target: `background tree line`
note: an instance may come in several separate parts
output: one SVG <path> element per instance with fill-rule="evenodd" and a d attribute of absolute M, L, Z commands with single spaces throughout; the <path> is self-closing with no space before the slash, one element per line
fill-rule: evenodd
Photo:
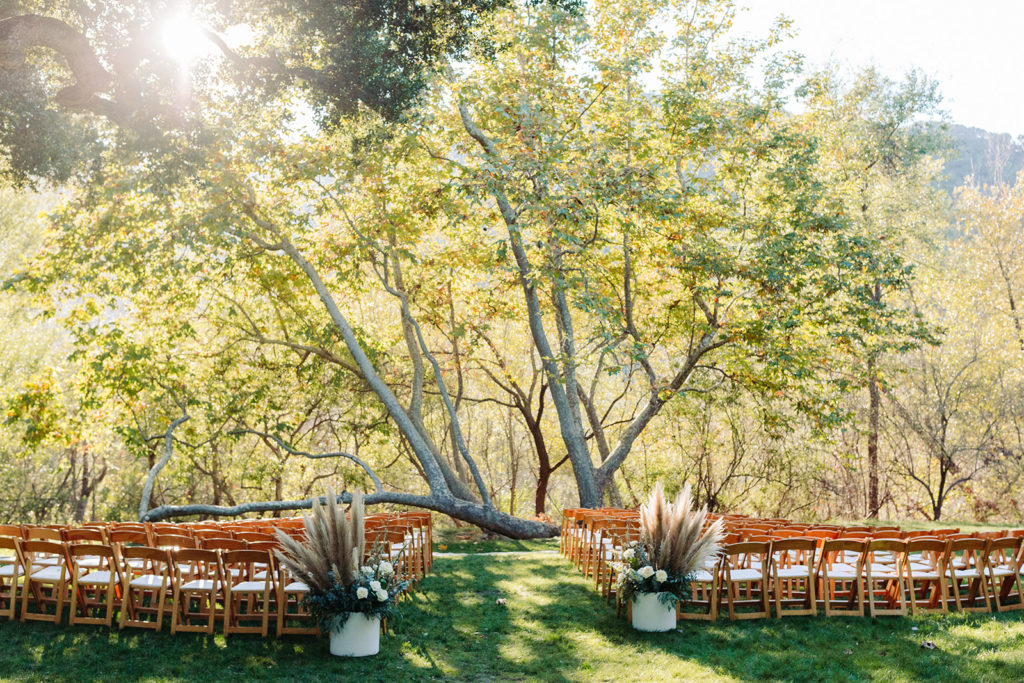
<path fill-rule="evenodd" d="M 325 28 L 357 24 L 367 16 L 305 5 L 288 19 L 196 4 L 220 50 L 196 65 L 183 89 L 181 66 L 165 55 L 108 73 L 75 101 L 57 85 L 84 72 L 34 44 L 25 6 L 0 13 L 0 37 L 25 52 L 3 72 L 20 90 L 5 90 L 6 178 L 17 187 L 3 190 L 4 421 L 0 451 L 0 515 L 18 521 L 191 514 L 279 513 L 312 496 L 326 477 L 373 492 L 379 503 L 421 505 L 511 535 L 544 535 L 552 528 L 532 519 L 580 504 L 635 504 L 657 478 L 676 488 L 688 480 L 711 508 L 806 518 L 942 515 L 1020 521 L 1014 485 L 1021 473 L 1020 397 L 1023 182 L 966 180 L 951 196 L 943 162 L 954 155 L 946 130 L 925 123 L 938 115 L 937 85 L 913 73 L 896 83 L 871 70 L 806 73 L 786 47 L 785 22 L 761 40 L 735 40 L 728 32 L 735 9 L 729 2 L 476 3 L 459 15 L 375 2 L 363 6 L 416 60 L 416 69 L 377 70 L 393 43 L 363 45 L 359 54 Z M 162 21 L 158 10 L 125 2 L 123 15 L 60 18 L 108 69 L 112 36 Z M 219 35 L 241 20 L 253 30 L 250 43 L 231 47 Z M 20 124 L 66 136 L 15 137 Z M 1005 170 L 1015 156 L 991 156 Z"/>

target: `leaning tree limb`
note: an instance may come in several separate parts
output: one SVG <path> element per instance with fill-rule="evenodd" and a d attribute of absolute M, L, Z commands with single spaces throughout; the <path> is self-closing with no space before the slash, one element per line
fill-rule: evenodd
<path fill-rule="evenodd" d="M 355 455 L 345 452 L 333 452 L 314 454 L 298 450 L 293 447 L 276 435 L 245 428 L 230 430 L 231 435 L 248 433 L 275 441 L 279 446 L 291 454 L 311 459 L 322 459 L 339 457 L 351 460 L 360 466 L 367 474 L 373 482 L 377 493 L 383 493 L 383 487 L 380 479 L 373 469 L 364 461 Z"/>
<path fill-rule="evenodd" d="M 434 495 L 427 496 L 397 492 L 379 492 L 364 496 L 364 503 L 368 505 L 388 503 L 411 506 L 439 512 L 506 536 L 522 539 L 551 537 L 558 534 L 559 530 L 555 525 L 537 520 L 528 520 L 515 517 L 491 507 L 452 498 L 442 499 Z M 238 516 L 251 513 L 274 512 L 310 509 L 314 500 L 325 502 L 323 497 L 289 501 L 271 501 L 251 502 L 233 506 L 195 504 L 176 506 L 166 505 L 151 509 L 142 520 L 152 522 L 173 517 L 194 516 Z M 344 492 L 338 496 L 338 502 L 351 503 L 351 493 Z"/>
<path fill-rule="evenodd" d="M 439 390 L 444 405 L 451 421 L 451 431 L 459 452 L 469 468 L 484 504 L 493 508 L 493 504 L 481 474 L 465 443 L 457 415 L 442 376 L 440 365 L 427 346 L 421 327 L 412 315 L 408 298 L 402 286 L 397 282 L 399 288 L 392 287 L 386 278 L 388 253 L 383 251 L 383 274 L 379 273 L 381 281 L 387 292 L 399 299 L 403 315 L 413 329 L 421 353 L 431 365 L 435 376 L 435 382 Z M 397 258 L 393 258 L 392 262 L 395 269 L 396 279 L 399 275 Z"/>
<path fill-rule="evenodd" d="M 168 463 L 173 453 L 173 433 L 176 428 L 191 418 L 186 412 L 171 422 L 164 435 L 164 453 L 160 460 L 150 469 L 145 482 L 139 507 L 139 521 L 145 521 L 149 508 L 149 504 L 156 478 L 160 472 Z"/>

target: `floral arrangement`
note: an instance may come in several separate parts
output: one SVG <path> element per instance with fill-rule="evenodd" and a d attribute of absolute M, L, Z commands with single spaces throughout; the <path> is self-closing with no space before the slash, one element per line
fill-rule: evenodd
<path fill-rule="evenodd" d="M 708 509 L 694 510 L 690 486 L 686 486 L 671 505 L 666 503 L 662 484 L 658 481 L 647 502 L 640 510 L 641 533 L 639 542 L 633 541 L 623 550 L 621 563 L 614 566 L 618 573 L 618 587 L 624 600 L 633 601 L 638 593 L 658 593 L 660 602 L 672 606 L 680 600 L 688 600 L 690 596 L 690 583 L 694 574 L 718 553 L 723 531 L 722 522 L 718 520 L 705 529 L 704 524 Z"/>
<path fill-rule="evenodd" d="M 622 553 L 623 562 L 614 567 L 618 572 L 618 588 L 624 601 L 633 601 L 638 593 L 659 593 L 659 601 L 664 604 L 674 606 L 676 602 L 688 600 L 690 596 L 690 576 L 671 575 L 664 569 L 656 569 L 652 564 L 646 546 L 634 541 Z"/>
<path fill-rule="evenodd" d="M 342 627 L 350 614 L 357 612 L 386 619 L 396 615 L 397 598 L 408 586 L 408 581 L 397 580 L 393 564 L 374 555 L 366 565 L 361 566 L 354 580 L 348 583 L 336 581 L 326 590 L 309 591 L 305 597 L 304 604 L 325 633 Z"/>
<path fill-rule="evenodd" d="M 350 614 L 357 612 L 387 619 L 395 615 L 397 596 L 408 587 L 408 581 L 399 580 L 391 563 L 382 559 L 377 549 L 363 562 L 365 539 L 363 498 L 358 491 L 354 493 L 349 518 L 338 505 L 337 498 L 329 486 L 325 505 L 314 499 L 311 514 L 303 514 L 306 538 L 300 542 L 278 530 L 278 537 L 282 547 L 275 553 L 284 566 L 297 578 L 307 584 L 309 589 L 304 599 L 304 605 L 326 633 L 342 627 Z"/>

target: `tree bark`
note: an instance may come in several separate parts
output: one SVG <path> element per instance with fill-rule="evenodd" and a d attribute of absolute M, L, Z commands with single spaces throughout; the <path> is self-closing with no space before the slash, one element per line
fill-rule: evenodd
<path fill-rule="evenodd" d="M 532 520 L 527 520 L 511 516 L 494 508 L 453 498 L 441 499 L 434 495 L 426 496 L 395 492 L 383 492 L 364 495 L 364 503 L 368 505 L 387 503 L 417 507 L 432 510 L 512 538 L 522 539 L 551 537 L 559 534 L 559 528 L 553 524 Z M 253 502 L 230 507 L 200 504 L 176 506 L 161 506 L 148 511 L 141 521 L 158 521 L 167 518 L 198 515 L 207 516 L 237 516 L 251 513 L 311 509 L 314 498 L 304 500 Z M 338 496 L 339 502 L 351 502 L 351 493 L 344 493 Z"/>
<path fill-rule="evenodd" d="M 150 470 L 143 488 L 139 509 L 139 517 L 140 521 L 144 520 L 148 512 L 153 489 L 156 478 L 162 469 L 168 464 L 173 452 L 173 433 L 176 428 L 191 418 L 188 414 L 183 414 L 182 416 L 172 421 L 167 430 L 165 435 L 164 446 L 164 453 L 161 458 Z"/>

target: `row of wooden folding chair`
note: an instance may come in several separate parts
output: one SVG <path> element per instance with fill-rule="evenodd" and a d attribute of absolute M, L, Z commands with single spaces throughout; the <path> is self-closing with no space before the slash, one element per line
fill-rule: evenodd
<path fill-rule="evenodd" d="M 822 606 L 826 616 L 863 615 L 866 607 L 870 616 L 925 611 L 947 611 L 951 602 L 961 611 L 990 611 L 993 603 L 998 611 L 1024 608 L 1024 585 L 1021 574 L 1024 556 L 1019 536 L 994 539 L 953 539 L 916 538 L 906 542 L 895 539 L 856 540 L 852 539 L 787 539 L 740 543 L 725 546 L 716 570 L 699 572 L 692 586 L 699 612 L 680 611 L 681 619 L 715 619 L 722 600 L 728 605 L 730 619 L 762 618 L 770 615 L 770 602 L 774 602 L 776 615 L 814 615 Z M 739 612 L 742 607 L 753 607 L 751 612 Z"/>
<path fill-rule="evenodd" d="M 64 606 L 69 605 L 69 624 L 87 623 L 111 625 L 115 611 L 120 611 L 121 625 L 159 630 L 170 600 L 171 632 L 190 631 L 213 633 L 216 619 L 222 619 L 225 633 L 268 633 L 270 617 L 276 618 L 278 634 L 316 632 L 315 626 L 291 626 L 293 620 L 309 618 L 300 608 L 301 597 L 309 588 L 288 578 L 284 568 L 277 569 L 270 549 L 247 549 L 220 551 L 186 548 L 171 550 L 140 546 L 116 547 L 93 544 L 63 545 L 48 541 L 26 541 L 0 536 L 0 615 L 15 619 L 20 584 L 20 619 L 61 623 Z"/>

